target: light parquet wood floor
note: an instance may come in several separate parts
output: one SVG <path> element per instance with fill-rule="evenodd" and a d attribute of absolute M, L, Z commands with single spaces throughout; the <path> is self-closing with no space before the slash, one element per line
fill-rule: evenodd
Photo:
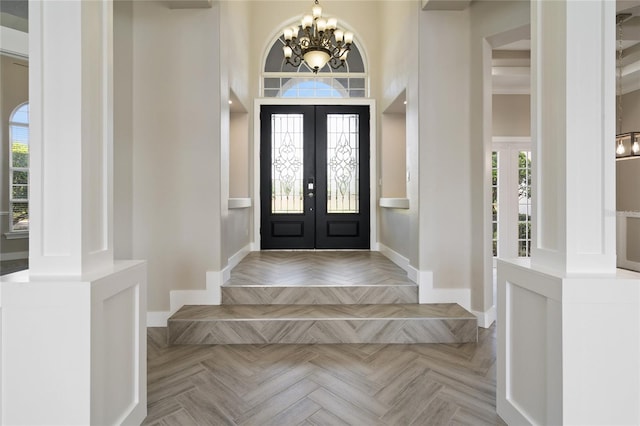
<path fill-rule="evenodd" d="M 407 277 L 407 273 L 380 253 L 371 251 L 259 251 L 248 254 L 231 272 L 230 279 L 224 286 L 251 285 L 269 286 L 274 285 L 280 286 L 287 285 L 303 286 L 340 285 L 344 286 L 353 285 L 416 285 Z"/>
<path fill-rule="evenodd" d="M 166 328 L 148 328 L 148 415 L 145 425 L 393 425 L 504 425 L 495 412 L 495 325 L 489 329 L 479 329 L 479 343 L 392 345 L 368 344 L 334 345 L 269 345 L 167 346 Z"/>

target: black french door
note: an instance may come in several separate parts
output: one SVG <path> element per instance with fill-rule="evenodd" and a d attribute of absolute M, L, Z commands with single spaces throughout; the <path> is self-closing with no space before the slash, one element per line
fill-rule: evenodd
<path fill-rule="evenodd" d="M 370 245 L 369 128 L 369 106 L 261 106 L 261 249 L 368 249 Z"/>

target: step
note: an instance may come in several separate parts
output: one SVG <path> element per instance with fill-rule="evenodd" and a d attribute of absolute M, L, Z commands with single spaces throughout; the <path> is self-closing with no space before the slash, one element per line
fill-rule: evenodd
<path fill-rule="evenodd" d="M 184 306 L 168 319 L 169 344 L 271 344 L 275 343 L 294 344 L 377 343 L 392 344 L 431 343 L 460 343 L 477 341 L 477 321 L 475 316 L 456 304 L 379 304 L 373 305 L 202 305 Z"/>
<path fill-rule="evenodd" d="M 304 304 L 308 305 L 319 304 L 409 304 L 418 302 L 418 286 L 413 283 L 402 284 L 350 285 L 245 285 L 228 285 L 222 286 L 222 304 Z"/>

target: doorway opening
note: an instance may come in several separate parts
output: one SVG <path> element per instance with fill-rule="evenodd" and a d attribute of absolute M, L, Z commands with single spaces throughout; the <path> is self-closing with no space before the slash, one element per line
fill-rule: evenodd
<path fill-rule="evenodd" d="M 342 105 L 263 105 L 261 109 L 260 189 L 261 221 L 261 249 L 370 249 L 370 134 L 370 106 Z"/>

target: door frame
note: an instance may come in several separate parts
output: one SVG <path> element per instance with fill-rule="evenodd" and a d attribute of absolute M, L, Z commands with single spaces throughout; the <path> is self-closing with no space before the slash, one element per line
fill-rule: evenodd
<path fill-rule="evenodd" d="M 377 156 L 378 147 L 377 142 L 377 127 L 376 104 L 374 99 L 364 98 L 330 98 L 308 99 L 262 98 L 256 98 L 254 102 L 253 131 L 253 138 L 251 142 L 252 158 L 253 158 L 252 177 L 253 186 L 252 191 L 253 233 L 252 251 L 261 251 L 261 239 L 260 228 L 261 224 L 260 197 L 260 112 L 263 105 L 352 105 L 368 106 L 370 111 L 369 132 L 370 154 L 369 162 L 370 196 L 370 251 L 379 251 L 377 236 L 378 223 L 377 218 L 378 211 L 377 207 L 378 197 Z"/>

